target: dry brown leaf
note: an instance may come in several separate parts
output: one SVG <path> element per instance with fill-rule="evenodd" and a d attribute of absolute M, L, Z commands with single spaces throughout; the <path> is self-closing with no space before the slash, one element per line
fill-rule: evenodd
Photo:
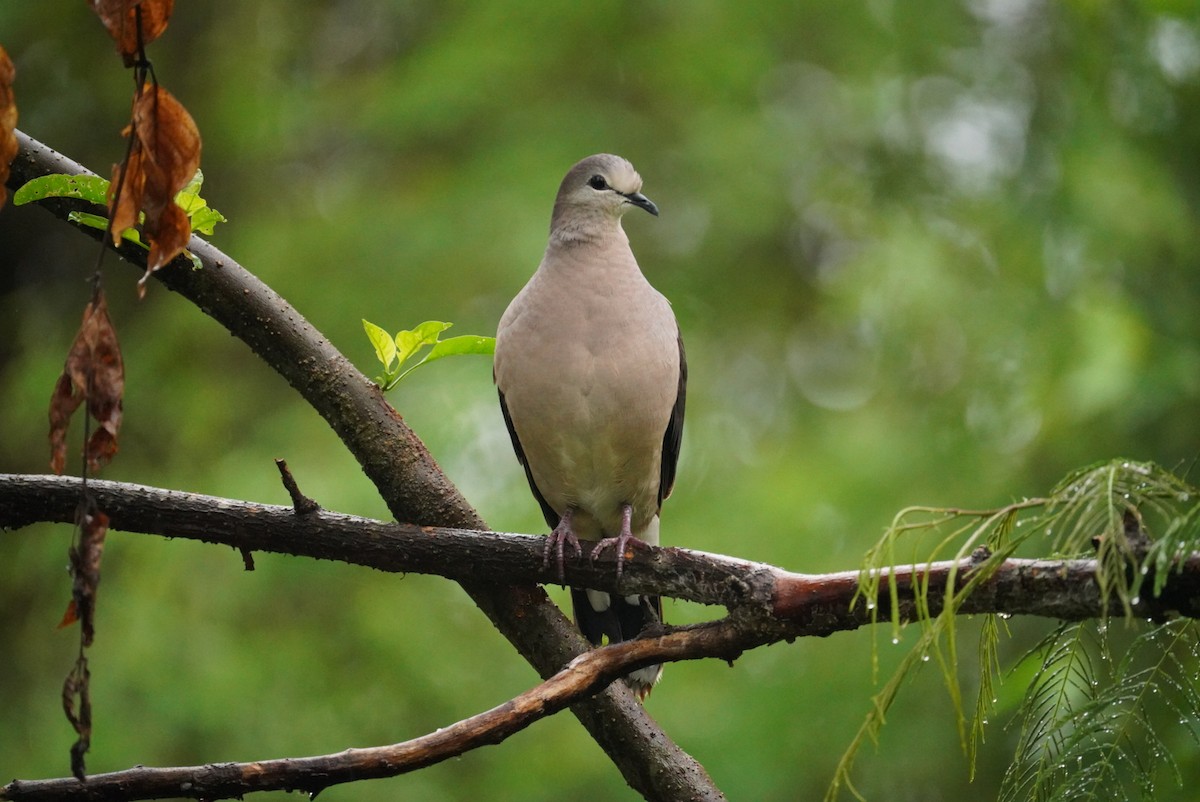
<path fill-rule="evenodd" d="M 0 46 L 0 207 L 4 206 L 7 196 L 5 185 L 9 172 L 9 165 L 17 153 L 18 147 L 15 132 L 18 116 L 12 87 L 15 77 L 15 69 L 3 46 Z"/>
<path fill-rule="evenodd" d="M 142 206 L 146 216 L 145 229 L 153 241 L 147 272 L 154 272 L 180 253 L 190 236 L 190 225 L 185 213 L 175 202 L 175 197 L 194 176 L 200 165 L 201 139 L 195 122 L 184 106 L 166 90 L 156 85 L 147 85 L 134 106 L 133 123 L 142 146 L 145 191 Z"/>
<path fill-rule="evenodd" d="M 121 233 L 137 224 L 139 210 L 145 214 L 143 231 L 150 244 L 146 273 L 139 282 L 139 295 L 144 295 L 146 279 L 182 252 L 191 236 L 190 220 L 173 199 L 195 175 L 200 163 L 201 139 L 193 119 L 184 107 L 164 88 L 147 83 L 134 102 L 132 121 L 122 134 L 134 138 L 126 165 L 114 165 L 112 181 L 109 188 L 110 227 L 114 246 L 120 245 Z"/>
<path fill-rule="evenodd" d="M 90 674 L 85 648 L 90 647 L 94 640 L 94 617 L 104 543 L 109 523 L 109 517 L 101 511 L 93 510 L 82 514 L 79 524 L 79 541 L 71 546 L 68 557 L 73 581 L 72 597 L 60 627 L 69 625 L 77 620 L 81 623 L 80 648 L 75 665 L 64 680 L 61 697 L 64 714 L 79 736 L 70 749 L 72 774 L 82 782 L 86 774 L 85 754 L 89 751 L 92 731 L 92 718 L 90 694 Z"/>
<path fill-rule="evenodd" d="M 66 458 L 66 436 L 70 418 L 83 401 L 87 400 L 87 412 L 98 423 L 86 446 L 85 453 L 89 469 L 94 471 L 111 460 L 117 450 L 117 439 L 122 419 L 122 402 L 124 385 L 123 362 L 118 341 L 110 320 L 103 291 L 98 287 L 85 310 L 81 326 L 67 357 L 63 373 L 57 381 L 52 395 L 49 413 L 52 470 L 59 474 L 64 470 Z"/>
<path fill-rule="evenodd" d="M 94 615 L 104 543 L 109 523 L 109 517 L 102 512 L 97 511 L 85 515 L 81 522 L 79 543 L 70 549 L 69 558 L 73 581 L 72 596 L 76 615 L 81 624 L 81 642 L 84 647 L 90 646 L 94 638 Z"/>
<path fill-rule="evenodd" d="M 149 214 L 146 229 L 151 238 L 147 270 L 139 281 L 139 294 L 144 295 L 144 285 L 149 276 L 183 251 L 191 237 L 191 225 L 186 213 L 173 202 L 162 210 L 156 222 L 155 228 L 151 231 Z"/>
<path fill-rule="evenodd" d="M 108 30 L 122 56 L 126 67 L 136 64 L 138 52 L 138 38 L 137 15 L 140 6 L 142 46 L 148 44 L 162 34 L 166 28 L 173 8 L 173 0 L 89 0 L 89 4 Z"/>
<path fill-rule="evenodd" d="M 108 191 L 108 199 L 110 219 L 110 231 L 114 247 L 119 246 L 123 232 L 137 225 L 145 186 L 145 177 L 142 167 L 142 155 L 139 141 L 134 140 L 126 165 L 114 163 L 112 178 Z M 127 137 L 131 130 L 128 126 L 122 134 Z M 114 210 L 114 198 L 118 201 Z"/>
<path fill-rule="evenodd" d="M 57 381 L 52 396 L 49 410 L 51 455 L 51 469 L 56 475 L 61 475 L 65 469 L 66 457 L 66 436 L 71 416 L 82 402 L 83 394 L 75 396 L 70 376 L 64 371 Z"/>
<path fill-rule="evenodd" d="M 191 235 L 190 221 L 174 199 L 193 177 L 200 166 L 201 139 L 194 121 L 184 106 L 162 87 L 147 83 L 134 102 L 132 121 L 123 134 L 135 136 L 126 167 L 114 166 L 113 180 L 109 189 L 109 205 L 114 246 L 119 244 L 121 232 L 136 224 L 138 210 L 145 212 L 143 231 L 151 244 L 146 273 L 139 283 L 139 294 L 143 294 L 146 278 L 182 252 Z"/>
<path fill-rule="evenodd" d="M 68 603 L 66 610 L 63 617 L 58 626 L 58 629 L 63 629 L 73 624 L 79 620 L 77 602 L 72 598 Z"/>
<path fill-rule="evenodd" d="M 86 767 L 84 756 L 90 748 L 90 737 L 92 730 L 92 721 L 90 695 L 90 673 L 86 656 L 81 649 L 74 666 L 64 681 L 61 697 L 64 712 L 69 722 L 78 734 L 77 740 L 70 749 L 72 773 L 81 782 L 85 781 Z"/>
<path fill-rule="evenodd" d="M 112 430 L 120 428 L 121 410 L 119 403 L 115 408 L 115 414 L 101 422 L 100 426 L 93 431 L 87 442 L 85 454 L 90 470 L 94 472 L 104 465 L 109 463 L 118 451 L 117 433 Z"/>

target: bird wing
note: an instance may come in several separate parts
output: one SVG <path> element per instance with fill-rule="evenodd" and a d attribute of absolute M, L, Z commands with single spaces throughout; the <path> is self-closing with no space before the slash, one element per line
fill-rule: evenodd
<path fill-rule="evenodd" d="M 658 502 L 660 509 L 663 501 L 672 493 L 680 453 L 685 413 L 687 374 L 686 356 L 681 334 L 678 338 L 679 354 L 679 375 L 677 395 L 664 436 L 663 442 Z"/>
<path fill-rule="evenodd" d="M 510 415 L 505 398 L 504 393 L 497 389 L 503 417 L 511 439 L 515 453 L 525 472 L 530 487 L 533 494 L 540 506 L 548 526 L 552 529 L 559 523 L 560 516 L 549 504 L 535 482 L 532 472 Z"/>

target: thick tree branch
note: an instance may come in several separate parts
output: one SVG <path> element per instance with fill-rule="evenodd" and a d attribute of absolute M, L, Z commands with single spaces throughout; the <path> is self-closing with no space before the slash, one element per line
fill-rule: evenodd
<path fill-rule="evenodd" d="M 298 515 L 292 508 L 93 479 L 87 485 L 109 517 L 111 529 L 224 544 L 242 551 L 262 551 L 341 561 L 390 572 L 435 574 L 454 579 L 500 576 L 511 582 L 556 582 L 557 567 L 543 568 L 543 537 L 391 523 L 321 510 Z M 856 570 L 817 575 L 796 573 L 767 564 L 673 547 L 644 547 L 629 561 L 618 585 L 612 558 L 568 560 L 565 566 L 567 584 L 615 592 L 661 595 L 731 608 L 735 619 L 753 632 L 708 637 L 698 653 L 656 652 L 645 663 L 705 657 L 735 658 L 743 650 L 783 640 L 854 629 L 891 616 L 886 592 L 879 595 L 874 613 L 862 604 L 851 606 L 863 574 Z M 1105 602 L 1095 579 L 1097 563 L 1095 559 L 1053 560 L 1008 559 L 964 601 L 958 612 L 1036 615 L 1071 621 L 1125 612 L 1118 598 Z M 14 529 L 37 522 L 73 522 L 81 482 L 73 477 L 0 474 L 0 528 Z M 901 618 L 912 620 L 915 583 L 928 577 L 930 614 L 938 614 L 952 572 L 961 588 L 980 563 L 973 558 L 896 568 L 888 572 L 898 583 Z M 1194 555 L 1171 574 L 1161 595 L 1142 594 L 1133 612 L 1140 617 L 1160 617 L 1174 613 L 1200 617 L 1200 555 Z"/>
<path fill-rule="evenodd" d="M 110 519 L 110 529 L 219 543 L 244 551 L 261 551 L 340 561 L 392 572 L 435 574 L 458 580 L 484 581 L 503 576 L 508 582 L 531 584 L 557 582 L 557 568 L 543 568 L 544 537 L 393 523 L 321 510 L 299 514 L 291 507 L 268 505 L 147 486 L 91 479 L 87 488 Z M 609 552 L 593 563 L 585 558 L 567 559 L 566 578 L 570 584 L 626 593 L 646 592 L 730 607 L 756 600 L 765 608 L 770 600 L 768 585 L 757 578 L 767 572 L 786 573 L 768 566 L 676 548 L 638 549 L 636 559 L 627 561 L 620 588 L 616 587 L 615 557 Z M 0 474 L 0 528 L 14 529 L 38 522 L 73 523 L 82 482 L 76 477 Z"/>
<path fill-rule="evenodd" d="M 386 402 L 381 392 L 295 310 L 284 299 L 211 244 L 193 236 L 187 248 L 202 261 L 203 269 L 193 270 L 186 259 L 178 259 L 154 275 L 166 286 L 187 298 L 240 339 L 296 389 L 321 414 L 354 455 L 398 521 L 485 530 L 485 524 L 440 469 L 421 441 Z M 630 692 L 620 683 L 572 710 L 618 767 L 628 783 L 646 798 L 666 800 L 724 799 L 701 765 L 680 749 L 646 713 Z M 588 648 L 585 641 L 540 588 L 500 586 L 476 581 L 462 583 L 473 600 L 543 678 Z M 35 177 L 51 173 L 84 174 L 90 171 L 18 131 L 19 153 L 12 163 L 7 185 L 13 190 Z M 118 252 L 141 270 L 145 268 L 146 251 L 124 244 Z M 55 199 L 40 204 L 64 220 L 74 204 Z"/>

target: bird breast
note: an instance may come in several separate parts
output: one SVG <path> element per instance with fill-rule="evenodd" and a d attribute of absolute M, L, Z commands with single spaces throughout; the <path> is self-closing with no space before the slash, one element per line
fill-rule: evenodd
<path fill-rule="evenodd" d="M 498 331 L 495 360 L 496 377 L 537 487 L 557 513 L 574 506 L 576 533 L 588 539 L 618 533 L 622 503 L 632 504 L 634 533 L 644 530 L 657 511 L 663 439 L 675 400 L 679 374 L 678 332 L 669 304 L 634 268 L 633 274 L 618 272 L 590 285 L 539 270 L 506 311 Z"/>

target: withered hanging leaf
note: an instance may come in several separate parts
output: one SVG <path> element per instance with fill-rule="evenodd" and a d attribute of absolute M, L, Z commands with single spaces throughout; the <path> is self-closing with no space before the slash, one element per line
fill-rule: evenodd
<path fill-rule="evenodd" d="M 114 247 L 119 246 L 124 232 L 137 224 L 145 187 L 145 175 L 142 169 L 142 157 L 140 141 L 134 140 L 126 164 L 114 164 L 112 178 L 108 191 L 108 204 L 111 223 L 109 227 Z M 123 130 L 123 136 L 130 136 L 131 126 Z"/>
<path fill-rule="evenodd" d="M 90 673 L 86 656 L 81 651 L 72 670 L 64 680 L 61 697 L 64 713 L 79 737 L 71 749 L 71 760 L 72 774 L 81 782 L 85 779 L 86 769 L 84 756 L 90 747 L 90 737 L 92 730 L 92 720 L 90 694 Z"/>
<path fill-rule="evenodd" d="M 52 395 L 49 412 L 50 425 L 51 469 L 55 474 L 61 475 L 65 469 L 66 455 L 66 436 L 71 416 L 82 402 L 83 394 L 75 394 L 70 376 L 64 371 L 57 381 Z"/>
<path fill-rule="evenodd" d="M 147 272 L 139 279 L 138 286 L 139 298 L 145 295 L 145 283 L 151 274 L 169 262 L 176 256 L 183 252 L 191 237 L 191 228 L 189 219 L 181 207 L 171 201 L 168 206 L 164 207 L 157 219 L 153 224 L 149 213 L 147 213 L 146 233 L 151 237 L 150 248 L 147 260 Z"/>
<path fill-rule="evenodd" d="M 134 107 L 133 120 L 142 148 L 146 181 L 143 208 L 146 214 L 146 229 L 153 241 L 148 266 L 151 273 L 179 254 L 191 233 L 185 212 L 175 202 L 176 195 L 187 186 L 200 167 L 201 139 L 195 122 L 184 106 L 162 87 L 147 84 Z M 179 243 L 174 248 L 157 243 L 161 239 Z"/>
<path fill-rule="evenodd" d="M 9 166 L 17 152 L 18 146 L 14 131 L 17 124 L 17 113 L 12 86 L 15 78 L 15 69 L 3 46 L 0 46 L 0 207 L 4 206 L 7 196 L 5 184 L 9 174 Z"/>
<path fill-rule="evenodd" d="M 84 649 L 91 646 L 94 640 L 94 615 L 104 543 L 109 523 L 109 517 L 98 509 L 83 514 L 79 523 L 79 540 L 69 550 L 69 560 L 73 580 L 71 601 L 60 627 L 66 626 L 77 620 L 81 622 L 80 649 L 75 665 L 64 681 L 61 697 L 64 713 L 79 737 L 70 750 L 72 774 L 82 782 L 86 773 L 85 755 L 90 748 L 90 738 L 92 731 L 92 718 L 90 694 L 90 673 Z"/>
<path fill-rule="evenodd" d="M 94 637 L 94 617 L 96 596 L 100 579 L 100 569 L 104 543 L 109 523 L 109 517 L 102 512 L 96 511 L 85 515 L 80 524 L 80 536 L 78 544 L 73 546 L 68 554 L 73 581 L 72 600 L 76 617 L 81 623 L 81 643 L 83 647 L 91 647 Z"/>
<path fill-rule="evenodd" d="M 117 440 L 122 418 L 122 403 L 124 384 L 123 362 L 118 341 L 110 320 L 103 291 L 98 286 L 92 299 L 85 309 L 81 326 L 68 354 L 63 373 L 58 380 L 52 395 L 49 414 L 52 470 L 60 474 L 64 471 L 66 456 L 66 434 L 71 416 L 83 401 L 87 400 L 87 412 L 98 424 L 87 444 L 85 452 L 89 468 L 94 471 L 111 460 L 117 449 Z"/>
<path fill-rule="evenodd" d="M 139 283 L 139 295 L 144 294 L 144 283 L 149 276 L 183 251 L 191 235 L 191 226 L 185 211 L 175 202 L 175 197 L 195 175 L 200 163 L 201 139 L 193 119 L 184 107 L 166 90 L 154 84 L 146 84 L 134 103 L 132 123 L 124 133 L 135 137 L 127 167 L 115 166 L 109 201 L 114 244 L 118 244 L 121 233 L 136 223 L 138 209 L 145 213 L 144 233 L 150 241 L 147 271 Z M 120 196 L 113 201 L 119 186 Z"/>
<path fill-rule="evenodd" d="M 141 32 L 142 45 L 148 44 L 161 35 L 166 28 L 173 8 L 173 0 L 89 0 L 89 4 L 108 30 L 122 56 L 126 67 L 135 65 L 138 52 L 138 38 L 137 15 L 140 6 Z"/>
<path fill-rule="evenodd" d="M 93 325 L 89 337 L 91 348 L 91 385 L 88 391 L 88 412 L 98 425 L 87 442 L 86 453 L 89 468 L 94 471 L 111 461 L 118 448 L 117 439 L 122 422 L 124 381 L 123 362 L 119 344 L 102 297 L 99 313 L 92 316 Z"/>
<path fill-rule="evenodd" d="M 114 429 L 119 430 L 122 411 L 119 403 L 115 409 L 115 413 L 110 413 L 107 418 L 98 418 L 100 425 L 90 436 L 87 445 L 85 454 L 90 470 L 94 472 L 104 465 L 109 463 L 118 451 L 117 435 Z"/>

